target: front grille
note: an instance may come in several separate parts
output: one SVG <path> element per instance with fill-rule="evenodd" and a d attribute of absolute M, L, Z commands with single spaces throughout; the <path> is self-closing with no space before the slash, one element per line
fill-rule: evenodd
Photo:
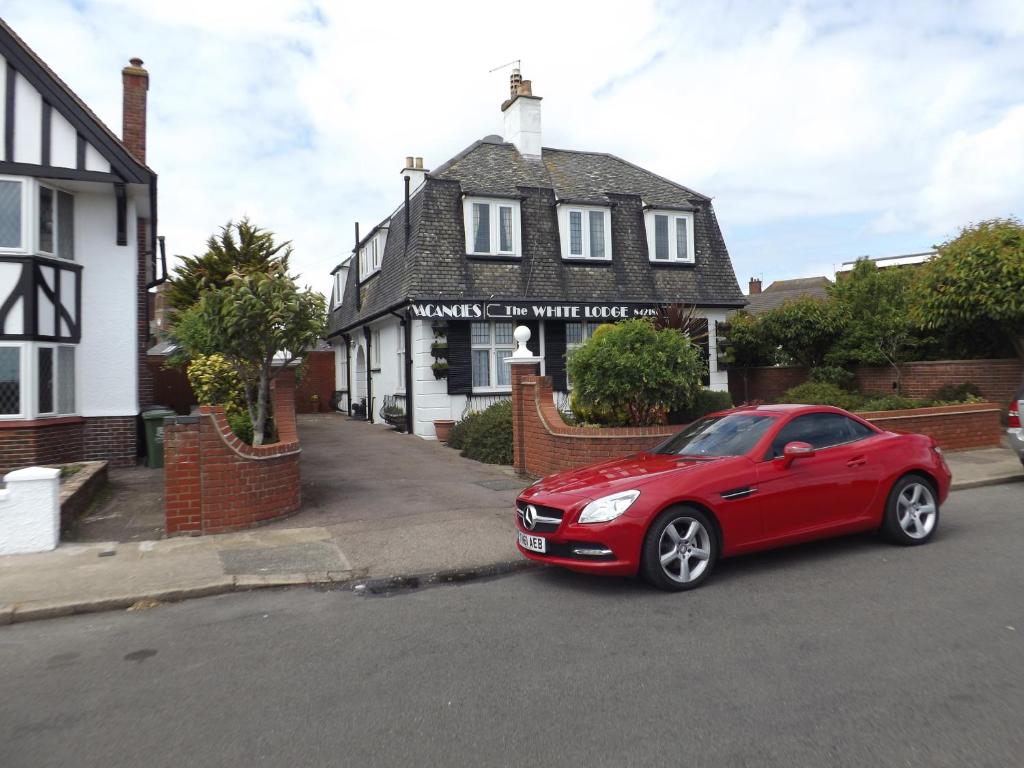
<path fill-rule="evenodd" d="M 524 513 L 528 505 L 526 502 L 518 501 L 516 503 L 518 519 L 523 528 L 532 532 L 539 533 L 552 533 L 558 531 L 564 516 L 564 511 L 559 509 L 535 504 L 533 505 L 539 516 L 548 518 L 557 519 L 558 523 L 539 522 L 531 529 L 526 526 L 523 519 Z"/>

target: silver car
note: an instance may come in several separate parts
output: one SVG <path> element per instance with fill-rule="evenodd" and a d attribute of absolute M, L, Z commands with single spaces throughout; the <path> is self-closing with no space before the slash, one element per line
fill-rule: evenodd
<path fill-rule="evenodd" d="M 1017 392 L 1009 406 L 1007 430 L 1010 446 L 1018 455 L 1024 465 L 1024 428 L 1022 428 L 1022 419 L 1024 419 L 1024 385 Z"/>

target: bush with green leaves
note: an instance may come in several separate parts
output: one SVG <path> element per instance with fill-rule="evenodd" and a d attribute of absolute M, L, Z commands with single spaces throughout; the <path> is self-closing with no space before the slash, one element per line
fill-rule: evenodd
<path fill-rule="evenodd" d="M 467 412 L 467 414 L 453 425 L 450 431 L 446 445 L 451 448 L 461 451 L 464 447 L 466 435 L 474 421 L 479 417 L 480 412 Z"/>
<path fill-rule="evenodd" d="M 777 346 L 766 335 L 764 327 L 759 316 L 753 316 L 741 310 L 729 319 L 717 341 L 720 348 L 724 350 L 724 358 L 729 366 L 737 368 L 746 368 L 773 365 L 780 361 Z"/>
<path fill-rule="evenodd" d="M 512 465 L 513 461 L 513 431 L 512 404 L 510 399 L 493 404 L 481 412 L 469 415 L 459 423 L 463 425 L 459 439 L 461 446 L 461 455 L 484 463 Z"/>
<path fill-rule="evenodd" d="M 903 396 L 898 394 L 889 394 L 874 396 L 863 396 L 852 410 L 869 411 L 906 410 L 930 406 L 931 403 L 927 401 Z"/>
<path fill-rule="evenodd" d="M 972 398 L 980 399 L 983 398 L 983 394 L 979 386 L 972 382 L 964 382 L 960 384 L 948 384 L 941 387 L 934 391 L 930 397 L 931 401 L 952 403 L 967 402 Z"/>
<path fill-rule="evenodd" d="M 622 405 L 616 408 L 604 405 L 584 402 L 575 389 L 570 393 L 569 402 L 572 417 L 577 424 L 584 425 L 607 426 L 621 426 L 629 424 L 630 419 L 628 410 Z"/>
<path fill-rule="evenodd" d="M 823 365 L 810 369 L 808 373 L 808 380 L 812 382 L 832 384 L 845 389 L 849 387 L 854 377 L 853 373 L 839 366 Z"/>
<path fill-rule="evenodd" d="M 759 321 L 765 339 L 768 343 L 778 347 L 782 353 L 796 363 L 809 368 L 823 365 L 826 356 L 845 331 L 847 324 L 847 316 L 844 308 L 833 301 L 804 297 L 787 302 L 761 317 Z"/>
<path fill-rule="evenodd" d="M 700 389 L 696 394 L 693 402 L 689 407 L 669 413 L 669 423 L 676 424 L 687 424 L 708 414 L 733 408 L 733 403 L 729 392 L 704 389 Z"/>
<path fill-rule="evenodd" d="M 665 423 L 669 411 L 686 407 L 692 403 L 706 369 L 699 350 L 686 336 L 674 330 L 657 330 L 648 319 L 634 319 L 619 323 L 593 335 L 587 342 L 569 353 L 567 367 L 579 404 L 597 414 L 627 411 L 630 424 L 638 426 Z"/>
<path fill-rule="evenodd" d="M 788 403 L 826 405 L 852 410 L 858 406 L 861 400 L 860 396 L 845 390 L 832 383 L 807 381 L 786 391 L 781 398 L 781 402 Z"/>
<path fill-rule="evenodd" d="M 186 374 L 190 385 L 199 405 L 218 405 L 223 407 L 229 424 L 236 435 L 246 442 L 251 444 L 253 437 L 252 423 L 248 413 L 243 385 L 234 368 L 221 354 L 196 355 L 187 365 Z"/>

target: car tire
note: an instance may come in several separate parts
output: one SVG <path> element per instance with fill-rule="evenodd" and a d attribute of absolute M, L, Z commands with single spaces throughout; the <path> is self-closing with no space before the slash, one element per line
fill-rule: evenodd
<path fill-rule="evenodd" d="M 893 486 L 887 499 L 882 527 L 883 534 L 891 541 L 900 545 L 911 546 L 927 543 L 934 536 L 939 524 L 940 508 L 937 491 L 932 483 L 923 476 L 916 474 L 910 474 L 899 479 Z"/>
<path fill-rule="evenodd" d="M 652 586 L 667 591 L 683 591 L 693 589 L 701 585 L 713 570 L 718 556 L 719 544 L 717 528 L 704 512 L 690 506 L 676 506 L 663 511 L 649 527 L 642 546 L 640 574 Z"/>

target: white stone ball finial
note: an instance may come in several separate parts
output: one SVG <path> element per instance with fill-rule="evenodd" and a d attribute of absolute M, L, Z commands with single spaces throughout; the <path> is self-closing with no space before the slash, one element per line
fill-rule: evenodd
<path fill-rule="evenodd" d="M 532 334 L 529 328 L 523 325 L 515 327 L 514 333 L 514 337 L 518 344 L 517 348 L 513 353 L 513 358 L 530 358 L 533 356 L 531 351 L 527 348 L 527 343 L 530 339 Z"/>

